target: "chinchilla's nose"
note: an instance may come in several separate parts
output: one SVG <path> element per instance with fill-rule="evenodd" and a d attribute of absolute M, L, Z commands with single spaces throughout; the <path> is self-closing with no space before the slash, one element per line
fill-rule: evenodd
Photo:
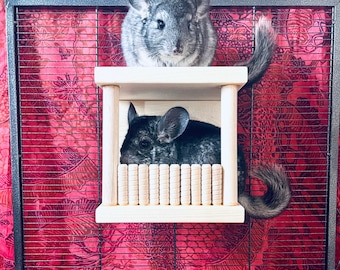
<path fill-rule="evenodd" d="M 173 53 L 176 55 L 183 53 L 183 47 L 180 41 L 177 41 L 175 48 L 173 49 Z"/>

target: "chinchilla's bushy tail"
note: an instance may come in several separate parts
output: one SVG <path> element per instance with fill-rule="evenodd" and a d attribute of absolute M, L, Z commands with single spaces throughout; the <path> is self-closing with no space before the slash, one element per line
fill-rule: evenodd
<path fill-rule="evenodd" d="M 274 30 L 271 25 L 271 20 L 261 16 L 255 28 L 255 49 L 253 54 L 251 58 L 247 61 L 235 64 L 238 66 L 248 66 L 248 81 L 244 87 L 250 86 L 251 84 L 255 83 L 260 80 L 265 73 L 269 66 L 276 47 L 276 34 Z"/>
<path fill-rule="evenodd" d="M 277 165 L 270 165 L 260 165 L 256 170 L 251 173 L 252 176 L 263 181 L 266 185 L 267 189 L 266 193 L 262 196 L 252 196 L 244 193 L 239 195 L 239 200 L 240 204 L 244 207 L 249 216 L 254 218 L 265 219 L 272 218 L 280 214 L 288 205 L 290 201 L 291 195 L 289 184 L 287 177 L 285 173 L 281 167 Z"/>

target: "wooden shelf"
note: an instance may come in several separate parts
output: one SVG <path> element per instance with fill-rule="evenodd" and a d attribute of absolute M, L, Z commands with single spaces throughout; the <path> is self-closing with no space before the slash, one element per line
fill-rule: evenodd
<path fill-rule="evenodd" d="M 180 206 L 160 205 L 154 206 L 150 205 L 146 206 L 112 206 L 100 205 L 96 210 L 96 223 L 127 223 L 132 222 L 155 223 L 191 223 L 195 222 L 206 223 L 244 223 L 244 209 L 241 205 L 229 206 Z"/>
<path fill-rule="evenodd" d="M 239 90 L 247 80 L 247 67 L 95 67 L 95 78 L 96 84 L 100 86 L 119 85 L 120 89 L 119 100 L 187 100 L 221 100 L 221 86 L 226 85 L 235 85 Z"/>
<path fill-rule="evenodd" d="M 95 67 L 95 81 L 103 90 L 103 140 L 102 197 L 102 204 L 96 209 L 96 223 L 142 222 L 190 222 L 239 223 L 244 222 L 245 211 L 237 200 L 237 92 L 247 81 L 247 67 L 156 67 L 152 68 L 140 67 Z M 222 205 L 155 205 L 118 205 L 118 195 L 119 135 L 119 104 L 120 100 L 134 101 L 138 100 L 167 101 L 177 100 L 190 101 L 216 101 L 221 101 L 221 163 L 223 171 Z"/>

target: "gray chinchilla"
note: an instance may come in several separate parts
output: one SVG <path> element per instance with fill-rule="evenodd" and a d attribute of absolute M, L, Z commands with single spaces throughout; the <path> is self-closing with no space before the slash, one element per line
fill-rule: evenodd
<path fill-rule="evenodd" d="M 188 112 L 183 107 L 175 107 L 170 109 L 162 116 L 138 116 L 134 106 L 130 104 L 128 115 L 129 128 L 121 148 L 121 158 L 120 160 L 122 164 L 216 164 L 220 163 L 220 128 L 204 122 L 190 120 Z M 267 192 L 262 196 L 252 196 L 245 193 L 246 166 L 242 150 L 239 146 L 238 151 L 238 184 L 239 202 L 245 209 L 249 215 L 255 218 L 271 218 L 277 216 L 286 208 L 289 203 L 291 196 L 289 184 L 286 176 L 281 167 L 274 165 L 260 165 L 252 174 L 252 176 L 262 180 L 267 186 Z"/>
<path fill-rule="evenodd" d="M 216 47 L 217 40 L 216 33 L 209 16 L 210 0 L 129 0 L 129 10 L 124 20 L 122 27 L 122 47 L 125 60 L 128 66 L 206 66 L 210 65 L 214 56 Z M 248 81 L 247 85 L 257 82 L 263 75 L 268 68 L 275 50 L 276 36 L 270 21 L 261 16 L 257 24 L 255 32 L 255 41 L 256 47 L 252 57 L 248 61 L 237 63 L 238 66 L 248 66 Z"/>

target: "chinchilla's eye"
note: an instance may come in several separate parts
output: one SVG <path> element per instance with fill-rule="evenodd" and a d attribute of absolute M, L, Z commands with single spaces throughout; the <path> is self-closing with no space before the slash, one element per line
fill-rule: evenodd
<path fill-rule="evenodd" d="M 189 21 L 188 22 L 188 27 L 189 31 L 196 31 L 196 30 L 199 26 L 196 22 L 195 20 L 191 20 Z"/>
<path fill-rule="evenodd" d="M 159 19 L 158 21 L 157 19 L 157 29 L 162 30 L 163 30 L 165 26 L 165 22 L 164 21 Z"/>
<path fill-rule="evenodd" d="M 146 150 L 150 149 L 152 144 L 150 143 L 152 143 L 150 139 L 146 138 L 144 138 L 140 140 L 139 143 L 139 147 L 142 149 Z"/>
<path fill-rule="evenodd" d="M 147 18 L 144 18 L 142 21 L 143 24 L 146 24 L 147 20 Z"/>

